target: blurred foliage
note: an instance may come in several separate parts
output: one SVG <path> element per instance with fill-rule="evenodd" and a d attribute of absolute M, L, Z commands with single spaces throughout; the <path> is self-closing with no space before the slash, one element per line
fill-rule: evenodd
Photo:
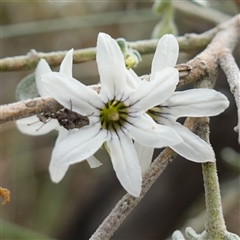
<path fill-rule="evenodd" d="M 19 239 L 49 239 L 53 238 L 60 239 L 88 239 L 124 193 L 124 191 L 117 180 L 106 152 L 101 149 L 96 156 L 104 163 L 102 167 L 95 169 L 90 169 L 88 164 L 84 162 L 71 166 L 63 180 L 58 184 L 52 183 L 48 173 L 48 167 L 52 149 L 56 136 L 55 132 L 39 137 L 26 136 L 18 132 L 14 123 L 8 123 L 1 126 L 1 186 L 7 188 L 11 191 L 11 202 L 1 207 L 2 229 L 2 239 L 10 240 Z M 71 29 L 71 23 L 68 29 L 49 32 L 43 30 L 33 34 L 21 35 L 21 30 L 17 36 L 2 39 L 1 58 L 6 57 L 26 54 L 31 49 L 45 52 L 91 47 L 96 45 L 96 39 L 99 32 L 106 32 L 114 38 L 123 38 L 128 41 L 132 41 L 151 38 L 152 29 L 159 23 L 159 16 L 155 16 L 151 11 L 153 2 L 148 1 L 106 1 L 102 2 L 84 1 L 73 2 L 41 1 L 6 1 L 1 3 L 1 14 L 4 31 L 11 31 L 11 25 L 33 23 L 44 20 L 49 25 L 55 21 L 67 21 L 76 17 L 81 17 L 85 28 Z M 167 169 L 140 204 L 126 220 L 120 229 L 114 235 L 113 239 L 163 239 L 170 235 L 176 229 L 184 225 L 188 218 L 189 205 L 194 204 L 195 214 L 205 210 L 204 205 L 201 166 L 182 159 L 178 157 Z M 216 88 L 228 96 L 231 104 L 228 110 L 220 116 L 211 120 L 211 141 L 216 152 L 218 168 L 221 183 L 235 179 L 237 173 L 228 166 L 222 159 L 220 152 L 224 147 L 228 146 L 235 150 L 239 149 L 237 143 L 237 136 L 232 130 L 236 123 L 236 109 L 224 77 L 220 76 Z M 15 102 L 15 90 L 20 80 L 33 72 L 24 71 L 20 72 L 1 73 L 1 103 L 2 104 Z M 214 26 L 196 18 L 191 17 L 180 11 L 175 10 L 174 17 L 179 33 L 193 32 L 200 33 Z M 85 63 L 74 65 L 73 76 L 85 84 L 93 84 L 99 82 L 96 63 L 93 61 Z M 239 206 L 235 205 L 226 214 L 226 221 L 229 231 L 239 234 Z M 143 56 L 135 71 L 140 75 L 149 73 L 152 56 Z M 217 9 L 221 9 L 234 16 L 236 10 L 233 2 L 220 2 L 213 1 L 211 7 Z M 87 17 L 100 14 L 108 24 L 98 25 L 99 20 L 90 21 Z M 112 23 L 109 13 L 121 12 L 116 22 Z M 194 56 L 181 53 L 179 63 L 184 62 Z M 239 183 L 235 182 L 228 187 L 238 191 Z M 137 13 L 132 15 L 128 15 L 129 11 Z M 200 199 L 198 203 L 194 201 Z"/>
<path fill-rule="evenodd" d="M 152 34 L 152 38 L 161 38 L 163 35 L 168 34 L 172 34 L 176 36 L 178 35 L 178 32 L 177 27 L 174 21 L 174 12 L 172 2 L 172 0 L 162 1 L 155 0 L 154 5 L 153 5 L 152 9 L 154 13 L 161 16 L 161 20 L 157 23 L 153 30 Z"/>

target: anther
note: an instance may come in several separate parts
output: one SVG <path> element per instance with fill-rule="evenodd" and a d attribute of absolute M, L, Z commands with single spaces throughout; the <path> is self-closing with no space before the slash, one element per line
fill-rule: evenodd
<path fill-rule="evenodd" d="M 108 114 L 108 119 L 114 121 L 118 121 L 119 119 L 119 115 L 118 111 L 113 111 Z"/>

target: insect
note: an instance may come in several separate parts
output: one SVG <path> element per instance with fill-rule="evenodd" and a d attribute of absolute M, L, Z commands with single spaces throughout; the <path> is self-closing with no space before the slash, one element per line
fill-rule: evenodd
<path fill-rule="evenodd" d="M 72 103 L 70 99 L 70 109 L 64 108 L 54 111 L 54 109 L 51 109 L 51 111 L 46 111 L 36 115 L 39 119 L 39 121 L 43 122 L 43 124 L 38 130 L 50 121 L 52 120 L 50 119 L 55 119 L 58 121 L 59 125 L 64 127 L 65 129 L 70 130 L 76 128 L 80 128 L 84 126 L 89 124 L 89 121 L 87 116 L 83 116 L 73 111 L 72 110 Z"/>
<path fill-rule="evenodd" d="M 84 116 L 81 115 L 73 111 L 66 108 L 60 110 L 53 116 L 50 117 L 57 119 L 59 123 L 60 126 L 62 126 L 68 130 L 76 128 L 80 128 L 84 126 L 89 124 L 89 122 L 88 117 Z"/>

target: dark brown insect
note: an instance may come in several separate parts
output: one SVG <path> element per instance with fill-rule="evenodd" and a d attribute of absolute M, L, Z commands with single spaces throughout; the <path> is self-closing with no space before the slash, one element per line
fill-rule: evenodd
<path fill-rule="evenodd" d="M 89 121 L 87 116 L 83 116 L 73 111 L 72 110 L 72 103 L 70 99 L 70 106 L 71 110 L 67 109 L 68 108 L 63 108 L 55 112 L 54 109 L 51 109 L 51 112 L 49 111 L 38 114 L 37 116 L 41 122 L 42 122 L 45 124 L 51 120 L 51 119 L 55 119 L 58 121 L 59 125 L 64 127 L 64 128 L 68 130 L 76 128 L 80 128 L 84 126 L 89 124 Z"/>
<path fill-rule="evenodd" d="M 88 117 L 84 116 L 81 115 L 73 111 L 66 108 L 60 110 L 50 117 L 58 120 L 60 126 L 62 126 L 68 130 L 76 128 L 80 128 L 84 126 L 89 124 L 89 122 Z"/>

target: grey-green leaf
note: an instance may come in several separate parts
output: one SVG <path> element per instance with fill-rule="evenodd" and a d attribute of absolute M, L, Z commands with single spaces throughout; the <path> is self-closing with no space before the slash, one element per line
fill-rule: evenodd
<path fill-rule="evenodd" d="M 26 76 L 26 77 L 21 80 L 17 86 L 16 91 L 16 99 L 19 101 L 26 100 L 26 99 L 38 97 L 39 95 L 36 84 L 35 79 L 35 74 L 33 73 Z"/>

